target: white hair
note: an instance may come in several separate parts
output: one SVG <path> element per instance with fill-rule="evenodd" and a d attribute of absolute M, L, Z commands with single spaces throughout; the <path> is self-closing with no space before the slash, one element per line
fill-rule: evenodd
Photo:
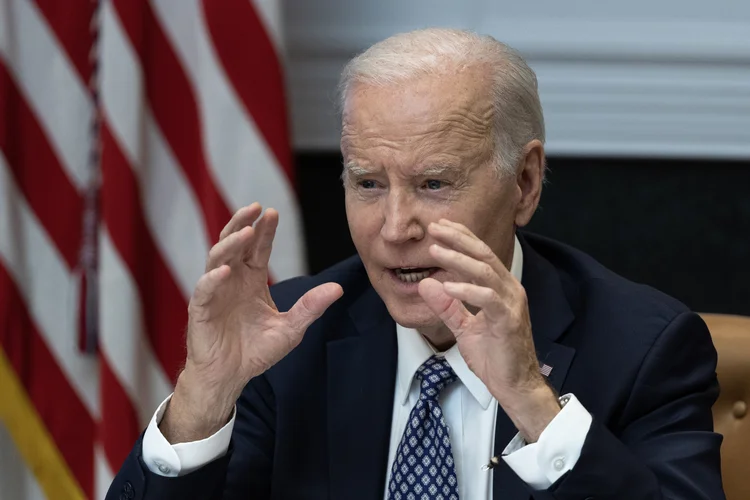
<path fill-rule="evenodd" d="M 500 173 L 514 174 L 523 153 L 524 146 L 534 139 L 545 141 L 545 128 L 536 75 L 517 51 L 489 36 L 456 29 L 430 28 L 396 35 L 377 43 L 350 61 L 343 70 L 339 85 L 339 107 L 343 110 L 350 89 L 354 83 L 377 86 L 389 86 L 401 84 L 417 77 L 444 73 L 449 68 L 485 65 L 490 69 L 492 82 L 491 90 L 494 107 L 494 162 Z"/>

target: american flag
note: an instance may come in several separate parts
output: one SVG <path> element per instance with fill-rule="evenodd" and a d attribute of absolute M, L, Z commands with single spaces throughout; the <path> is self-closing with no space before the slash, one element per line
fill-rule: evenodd
<path fill-rule="evenodd" d="M 159 403 L 169 394 L 183 361 L 187 304 L 193 288 L 204 269 L 206 254 L 235 210 L 256 200 L 281 213 L 270 270 L 276 280 L 304 273 L 301 222 L 296 198 L 288 137 L 281 59 L 281 14 L 276 0 L 0 0 L 0 420 L 0 499 L 62 499 L 103 498 L 110 481 Z"/>

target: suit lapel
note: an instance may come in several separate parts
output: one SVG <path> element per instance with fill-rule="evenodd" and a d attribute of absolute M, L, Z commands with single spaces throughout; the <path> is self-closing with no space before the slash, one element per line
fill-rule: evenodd
<path fill-rule="evenodd" d="M 555 267 L 530 247 L 523 237 L 518 235 L 523 251 L 524 262 L 522 282 L 526 291 L 536 351 L 541 366 L 545 364 L 552 368 L 547 379 L 559 394 L 575 354 L 575 349 L 555 342 L 574 320 L 574 315 Z M 493 470 L 493 498 L 507 500 L 529 499 L 530 495 L 528 487 L 501 459 L 500 465 Z M 498 408 L 498 415 L 496 423 L 494 453 L 498 457 L 518 431 L 500 406 Z"/>
<path fill-rule="evenodd" d="M 332 500 L 349 500 L 356 491 L 356 498 L 379 500 L 383 498 L 388 460 L 397 359 L 397 349 L 395 325 L 382 301 L 370 286 L 350 308 L 349 313 L 351 323 L 341 328 L 351 335 L 328 342 L 328 432 L 330 487 Z"/>

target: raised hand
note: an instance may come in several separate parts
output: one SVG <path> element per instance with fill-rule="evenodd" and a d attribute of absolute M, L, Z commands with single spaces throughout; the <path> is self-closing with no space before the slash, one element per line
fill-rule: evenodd
<path fill-rule="evenodd" d="M 209 436 L 225 424 L 237 398 L 250 379 L 261 374 L 280 360 L 299 344 L 306 330 L 343 292 L 339 284 L 327 283 L 307 291 L 288 312 L 279 312 L 271 297 L 268 285 L 268 265 L 278 220 L 278 212 L 269 208 L 261 218 L 261 206 L 255 203 L 237 211 L 221 233 L 219 242 L 209 251 L 205 273 L 198 281 L 188 308 L 187 357 L 184 371 L 180 376 L 169 408 L 160 426 L 164 435 L 172 443 L 196 440 Z"/>
<path fill-rule="evenodd" d="M 462 356 L 471 370 L 480 378 L 529 441 L 534 441 L 559 410 L 556 398 L 539 371 L 534 345 L 525 290 L 488 246 L 463 225 L 445 220 L 429 225 L 429 234 L 439 242 L 430 247 L 431 256 L 445 269 L 460 277 L 459 281 L 442 283 L 430 278 L 423 280 L 419 287 L 420 294 L 427 304 L 453 333 Z M 469 312 L 465 304 L 476 308 L 476 313 Z"/>

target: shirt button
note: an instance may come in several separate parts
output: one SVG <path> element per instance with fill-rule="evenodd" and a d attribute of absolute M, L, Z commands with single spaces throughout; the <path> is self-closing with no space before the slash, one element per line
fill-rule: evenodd
<path fill-rule="evenodd" d="M 164 464 L 159 462 L 155 462 L 155 464 L 160 472 L 165 475 L 170 473 L 172 469 L 168 466 Z"/>
<path fill-rule="evenodd" d="M 553 462 L 553 466 L 555 470 L 560 471 L 565 467 L 565 461 L 564 457 L 557 457 Z"/>

